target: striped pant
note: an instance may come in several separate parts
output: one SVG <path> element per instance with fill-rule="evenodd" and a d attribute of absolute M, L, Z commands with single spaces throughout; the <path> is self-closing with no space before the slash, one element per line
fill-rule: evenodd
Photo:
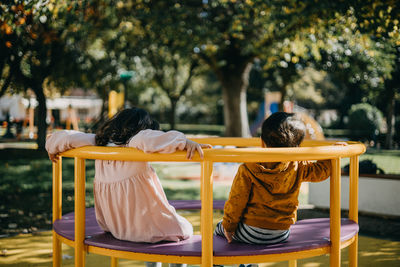
<path fill-rule="evenodd" d="M 289 236 L 290 230 L 273 230 L 260 228 L 252 226 L 239 222 L 238 226 L 233 237 L 233 240 L 244 243 L 251 244 L 273 244 L 280 243 L 286 241 Z M 222 220 L 217 225 L 214 234 L 224 236 L 224 230 L 222 224 Z"/>

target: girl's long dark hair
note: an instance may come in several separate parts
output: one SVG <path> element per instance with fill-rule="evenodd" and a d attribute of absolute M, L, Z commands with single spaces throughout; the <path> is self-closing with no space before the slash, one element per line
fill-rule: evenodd
<path fill-rule="evenodd" d="M 104 146 L 110 143 L 114 143 L 118 145 L 122 145 L 127 143 L 132 136 L 136 135 L 139 131 L 147 129 L 159 130 L 159 123 L 151 118 L 148 112 L 142 109 L 133 107 L 133 108 L 125 109 L 119 112 L 106 122 L 96 131 L 95 140 L 96 145 L 100 146 Z"/>

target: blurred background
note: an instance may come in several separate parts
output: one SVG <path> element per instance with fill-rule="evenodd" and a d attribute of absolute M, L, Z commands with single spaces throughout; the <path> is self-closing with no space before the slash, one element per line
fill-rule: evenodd
<path fill-rule="evenodd" d="M 372 146 L 397 149 L 400 141 L 399 126 L 400 55 L 399 4 L 395 1 L 307 1 L 299 3 L 292 1 L 210 1 L 206 0 L 176 1 L 122 1 L 100 0 L 76 1 L 16 1 L 3 1 L 0 5 L 0 118 L 3 138 L 36 139 L 39 150 L 43 148 L 47 131 L 63 128 L 93 131 L 107 118 L 123 107 L 136 106 L 145 108 L 162 123 L 163 129 L 176 128 L 189 132 L 233 136 L 257 135 L 258 127 L 263 118 L 271 112 L 282 110 L 306 113 L 321 126 L 326 137 L 337 137 L 366 141 Z"/>
<path fill-rule="evenodd" d="M 307 139 L 361 140 L 369 148 L 360 160 L 360 232 L 362 236 L 360 246 L 362 266 L 394 266 L 400 262 L 400 236 L 398 232 L 400 213 L 400 149 L 400 1 L 330 0 L 293 1 L 289 0 L 191 0 L 181 1 L 123 0 L 90 0 L 68 1 L 44 0 L 4 0 L 0 5 L 0 265 L 21 266 L 50 266 L 51 195 L 51 164 L 44 150 L 46 134 L 66 128 L 93 133 L 105 121 L 121 109 L 134 106 L 144 108 L 160 122 L 163 130 L 176 129 L 189 135 L 236 136 L 259 136 L 261 121 L 275 111 L 299 112 L 307 127 Z M 166 164 L 154 164 L 169 199 L 199 199 L 198 165 Z M 300 193 L 300 218 L 315 215 L 327 216 L 325 199 L 330 185 L 321 183 L 314 187 L 306 185 Z M 215 166 L 214 197 L 220 199 L 226 199 L 237 166 L 222 163 Z M 66 159 L 64 163 L 63 203 L 64 213 L 73 210 L 73 160 Z M 87 206 L 94 205 L 91 193 L 94 172 L 93 161 L 88 161 Z M 325 266 L 327 259 L 317 262 L 311 260 L 307 266 Z M 343 175 L 345 182 L 348 159 L 342 159 Z M 195 225 L 198 221 L 198 214 L 187 214 Z M 36 250 L 28 253 L 32 246 L 44 248 L 41 254 Z"/>

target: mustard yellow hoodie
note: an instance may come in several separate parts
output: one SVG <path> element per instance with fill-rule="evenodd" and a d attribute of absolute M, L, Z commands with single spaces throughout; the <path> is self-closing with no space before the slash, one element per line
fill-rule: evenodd
<path fill-rule="evenodd" d="M 289 229 L 291 225 L 295 223 L 295 214 L 298 207 L 298 198 L 301 182 L 317 182 L 325 180 L 330 176 L 331 168 L 331 160 L 324 160 L 315 162 L 306 161 L 292 162 L 262 163 L 248 163 L 242 164 L 239 168 L 232 185 L 229 198 L 224 207 L 223 226 L 226 231 L 231 232 L 235 231 L 240 221 L 248 225 L 268 229 L 284 230 Z"/>

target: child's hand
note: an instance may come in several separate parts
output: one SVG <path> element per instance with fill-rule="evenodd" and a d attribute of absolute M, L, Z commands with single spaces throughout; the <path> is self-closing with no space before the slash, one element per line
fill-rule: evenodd
<path fill-rule="evenodd" d="M 57 163 L 59 157 L 58 154 L 54 154 L 48 153 L 49 158 L 52 162 Z M 52 133 L 48 134 L 47 134 L 46 138 L 46 142 L 52 135 Z"/>
<path fill-rule="evenodd" d="M 332 145 L 339 146 L 346 146 L 349 144 L 347 142 L 339 141 L 335 143 Z"/>
<path fill-rule="evenodd" d="M 52 162 L 57 163 L 59 158 L 59 155 L 57 154 L 48 154 L 49 158 Z"/>
<path fill-rule="evenodd" d="M 231 243 L 233 239 L 234 232 L 227 232 L 224 228 L 224 234 L 229 244 L 230 243 Z"/>
<path fill-rule="evenodd" d="M 208 144 L 200 144 L 191 140 L 187 139 L 186 142 L 185 149 L 187 150 L 187 154 L 186 158 L 191 160 L 197 150 L 201 158 L 205 157 L 204 156 L 202 148 L 212 148 L 212 146 Z"/>

